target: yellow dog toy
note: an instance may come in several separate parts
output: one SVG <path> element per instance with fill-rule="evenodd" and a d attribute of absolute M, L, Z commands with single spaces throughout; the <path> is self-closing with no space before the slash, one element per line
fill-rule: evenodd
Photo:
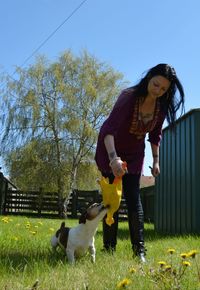
<path fill-rule="evenodd" d="M 118 177 L 114 180 L 113 184 L 109 184 L 109 179 L 104 177 L 103 176 L 99 182 L 101 188 L 103 200 L 104 207 L 109 205 L 108 213 L 107 211 L 106 223 L 110 226 L 114 223 L 113 215 L 118 209 L 120 205 L 122 193 L 122 175 L 120 178 Z M 127 166 L 125 161 L 124 164 L 123 168 L 126 170 Z"/>

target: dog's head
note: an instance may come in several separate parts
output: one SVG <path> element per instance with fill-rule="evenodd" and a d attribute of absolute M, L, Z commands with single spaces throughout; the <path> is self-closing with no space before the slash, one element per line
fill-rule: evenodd
<path fill-rule="evenodd" d="M 81 215 L 79 219 L 79 224 L 83 223 L 84 225 L 86 222 L 86 220 L 90 220 L 91 221 L 98 217 L 99 217 L 99 219 L 103 218 L 106 213 L 107 213 L 108 207 L 106 207 L 101 203 L 95 203 L 91 205 L 81 214 Z"/>

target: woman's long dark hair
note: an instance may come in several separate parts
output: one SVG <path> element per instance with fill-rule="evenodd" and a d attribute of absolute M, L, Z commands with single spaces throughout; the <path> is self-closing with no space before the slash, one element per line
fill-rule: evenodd
<path fill-rule="evenodd" d="M 157 76 L 159 75 L 164 77 L 169 80 L 171 84 L 169 88 L 165 94 L 159 98 L 161 104 L 162 110 L 166 113 L 166 117 L 167 121 L 170 126 L 173 126 L 177 118 L 176 115 L 177 111 L 181 108 L 181 112 L 180 115 L 182 115 L 184 111 L 184 91 L 183 87 L 176 74 L 176 72 L 174 68 L 167 64 L 159 64 L 154 67 L 150 69 L 149 70 L 146 74 L 140 81 L 139 83 L 134 86 L 134 93 L 140 98 L 144 98 L 144 100 L 148 93 L 147 87 L 149 82 L 152 77 Z M 176 94 L 177 88 L 179 92 L 179 98 L 177 98 Z"/>

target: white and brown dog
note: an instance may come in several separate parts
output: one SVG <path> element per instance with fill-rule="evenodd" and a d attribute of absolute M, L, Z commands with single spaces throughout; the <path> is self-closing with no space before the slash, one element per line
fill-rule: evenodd
<path fill-rule="evenodd" d="M 79 219 L 79 224 L 75 227 L 71 228 L 65 227 L 65 222 L 62 222 L 60 229 L 56 233 L 51 239 L 51 244 L 54 250 L 58 245 L 65 250 L 69 263 L 75 263 L 75 258 L 84 255 L 88 250 L 91 256 L 92 262 L 95 262 L 96 248 L 95 250 L 94 237 L 99 223 L 107 213 L 107 208 L 102 204 L 93 203 L 85 212 L 84 211 L 81 215 Z"/>

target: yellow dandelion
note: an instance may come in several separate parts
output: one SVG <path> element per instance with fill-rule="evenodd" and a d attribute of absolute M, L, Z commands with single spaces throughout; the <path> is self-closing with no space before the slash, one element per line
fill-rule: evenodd
<path fill-rule="evenodd" d="M 13 240 L 18 241 L 20 239 L 16 236 L 12 237 Z"/>
<path fill-rule="evenodd" d="M 187 256 L 187 253 L 181 253 L 180 257 L 181 255 L 181 259 L 182 257 L 183 259 L 187 258 L 188 254 Z"/>
<path fill-rule="evenodd" d="M 38 228 L 38 225 L 33 226 L 36 228 Z"/>
<path fill-rule="evenodd" d="M 52 232 L 54 232 L 54 228 L 50 228 L 48 229 Z"/>
<path fill-rule="evenodd" d="M 172 269 L 171 265 L 166 265 L 165 268 L 166 271 L 168 271 Z"/>
<path fill-rule="evenodd" d="M 2 220 L 4 223 L 8 223 L 13 220 L 11 219 L 10 218 L 6 216 L 7 217 L 3 217 Z"/>
<path fill-rule="evenodd" d="M 162 267 L 166 265 L 166 262 L 162 261 L 159 261 L 158 264 Z"/>
<path fill-rule="evenodd" d="M 35 231 L 29 231 L 32 235 L 36 235 L 38 233 Z"/>
<path fill-rule="evenodd" d="M 40 220 L 38 223 L 39 225 L 43 225 L 43 224 Z"/>
<path fill-rule="evenodd" d="M 19 223 L 16 224 L 17 228 L 18 227 L 22 225 Z"/>
<path fill-rule="evenodd" d="M 117 284 L 117 288 L 123 288 L 131 284 L 132 282 L 130 279 L 126 278 L 124 279 Z"/>
<path fill-rule="evenodd" d="M 183 261 L 182 264 L 182 265 L 188 267 L 186 266 L 191 266 L 191 263 L 187 261 Z"/>
<path fill-rule="evenodd" d="M 167 250 L 168 253 L 173 254 L 175 251 L 175 249 L 171 248 Z"/>
<path fill-rule="evenodd" d="M 133 267 L 129 269 L 130 274 L 131 273 L 135 273 L 136 271 L 137 270 Z"/>
<path fill-rule="evenodd" d="M 191 251 L 186 255 L 189 257 L 195 258 L 195 257 L 198 252 L 197 250 L 193 250 Z"/>

